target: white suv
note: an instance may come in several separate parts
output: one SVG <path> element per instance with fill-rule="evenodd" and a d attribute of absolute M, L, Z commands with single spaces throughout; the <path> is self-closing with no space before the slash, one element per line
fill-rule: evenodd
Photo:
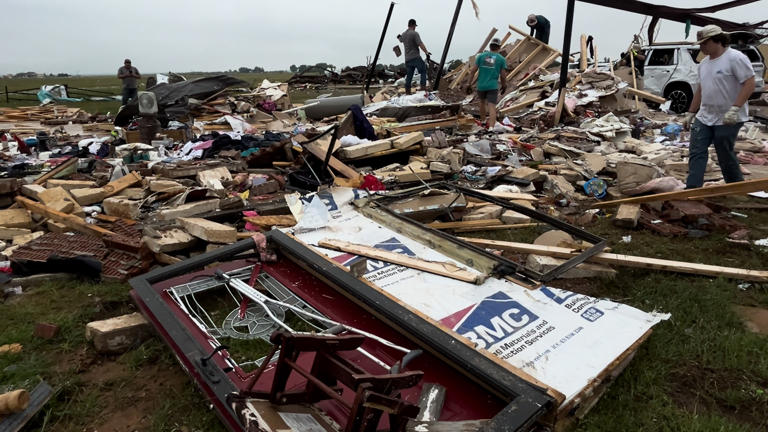
<path fill-rule="evenodd" d="M 643 47 L 646 58 L 644 68 L 643 84 L 644 90 L 672 101 L 670 109 L 675 112 L 680 113 L 687 111 L 692 100 L 694 91 L 698 85 L 698 63 L 697 58 L 700 52 L 698 45 L 682 43 L 656 44 Z M 737 49 L 746 55 L 751 60 L 755 73 L 756 86 L 755 93 L 761 93 L 764 89 L 764 74 L 765 66 L 760 52 L 754 45 L 731 45 L 731 49 Z"/>

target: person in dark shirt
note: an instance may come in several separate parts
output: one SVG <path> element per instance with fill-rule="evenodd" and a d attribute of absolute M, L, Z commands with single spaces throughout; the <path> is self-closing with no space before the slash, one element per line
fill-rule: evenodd
<path fill-rule="evenodd" d="M 541 15 L 532 14 L 528 16 L 526 24 L 531 28 L 530 35 L 534 37 L 543 43 L 548 44 L 550 32 L 550 23 L 548 19 Z"/>
<path fill-rule="evenodd" d="M 406 94 L 411 94 L 411 85 L 415 70 L 418 70 L 420 75 L 420 84 L 422 92 L 426 90 L 427 78 L 427 69 L 424 60 L 421 58 L 419 48 L 429 57 L 431 55 L 422 41 L 416 29 L 417 25 L 415 19 L 410 19 L 408 23 L 408 30 L 397 36 L 398 40 L 404 44 L 405 62 L 407 73 L 405 83 Z"/>

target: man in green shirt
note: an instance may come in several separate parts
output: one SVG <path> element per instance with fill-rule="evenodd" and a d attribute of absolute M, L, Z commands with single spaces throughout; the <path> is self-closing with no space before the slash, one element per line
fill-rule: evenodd
<path fill-rule="evenodd" d="M 493 128 L 496 121 L 496 105 L 498 102 L 500 88 L 502 96 L 506 91 L 506 60 L 499 52 L 501 45 L 499 38 L 493 38 L 490 43 L 490 51 L 486 51 L 476 56 L 475 65 L 479 70 L 476 87 L 478 96 L 480 100 L 480 113 L 481 121 L 487 124 L 488 129 Z M 501 77 L 501 84 L 498 82 Z M 487 121 L 485 116 L 488 115 Z"/>

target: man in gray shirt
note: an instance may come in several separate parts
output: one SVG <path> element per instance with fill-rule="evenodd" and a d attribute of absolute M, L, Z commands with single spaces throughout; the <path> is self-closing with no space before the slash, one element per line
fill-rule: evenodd
<path fill-rule="evenodd" d="M 137 68 L 133 67 L 130 59 L 124 59 L 124 66 L 120 67 L 116 76 L 123 81 L 122 96 L 122 105 L 126 105 L 129 101 L 137 96 L 138 79 L 142 78 Z"/>
<path fill-rule="evenodd" d="M 423 43 L 418 33 L 415 29 L 417 25 L 415 19 L 410 19 L 408 23 L 408 30 L 397 36 L 398 40 L 404 44 L 405 63 L 407 72 L 405 82 L 405 86 L 406 94 L 411 94 L 411 87 L 414 71 L 418 69 L 420 76 L 420 90 L 426 90 L 427 73 L 426 64 L 420 56 L 419 49 L 420 47 L 428 57 L 431 55 Z"/>

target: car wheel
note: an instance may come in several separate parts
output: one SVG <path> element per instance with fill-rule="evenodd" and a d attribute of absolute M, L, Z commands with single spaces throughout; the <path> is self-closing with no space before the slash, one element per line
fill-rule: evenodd
<path fill-rule="evenodd" d="M 667 88 L 665 98 L 671 101 L 670 110 L 679 114 L 687 111 L 693 99 L 693 93 L 690 87 L 678 85 Z"/>

